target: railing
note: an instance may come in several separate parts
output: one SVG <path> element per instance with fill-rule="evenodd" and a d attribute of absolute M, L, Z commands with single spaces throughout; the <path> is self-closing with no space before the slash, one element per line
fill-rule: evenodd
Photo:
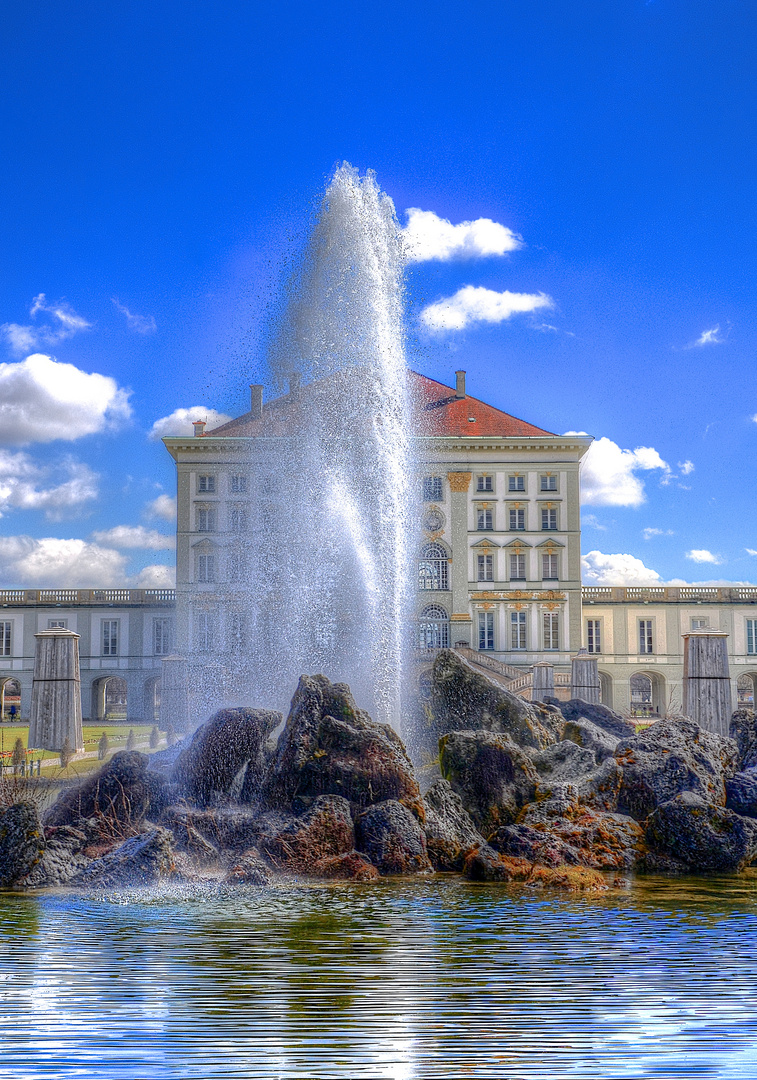
<path fill-rule="evenodd" d="M 16 603 L 23 602 L 26 594 L 23 590 L 0 590 L 0 603 Z"/>
<path fill-rule="evenodd" d="M 146 605 L 174 603 L 176 594 L 174 589 L 43 589 L 39 590 L 0 590 L 0 603 L 5 604 L 41 605 L 112 604 Z"/>
<path fill-rule="evenodd" d="M 498 674 L 510 679 L 517 679 L 522 675 L 523 669 L 514 667 L 506 664 L 486 654 L 485 652 L 474 650 L 469 647 L 461 646 L 457 646 L 454 650 L 470 662 L 489 669 Z"/>
<path fill-rule="evenodd" d="M 757 603 L 757 587 L 723 587 L 690 585 L 688 586 L 648 586 L 606 587 L 588 586 L 582 588 L 582 596 L 584 603 L 614 603 L 643 602 L 682 603 L 699 601 L 725 603 L 743 602 L 750 603 Z"/>

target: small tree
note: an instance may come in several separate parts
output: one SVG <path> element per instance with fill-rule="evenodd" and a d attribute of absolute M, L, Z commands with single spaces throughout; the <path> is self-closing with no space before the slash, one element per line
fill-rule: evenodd
<path fill-rule="evenodd" d="M 173 746 L 178 740 L 177 735 L 172 725 L 170 723 L 166 730 L 166 738 L 167 746 Z"/>
<path fill-rule="evenodd" d="M 74 751 L 67 736 L 60 751 L 60 760 L 62 769 L 67 769 L 67 768 L 74 756 Z"/>
<path fill-rule="evenodd" d="M 24 769 L 26 758 L 25 748 L 22 740 L 19 736 L 15 742 L 12 754 L 12 763 L 14 776 L 22 773 Z"/>
<path fill-rule="evenodd" d="M 104 730 L 98 742 L 98 760 L 104 760 L 109 749 L 109 740 L 106 732 Z"/>
<path fill-rule="evenodd" d="M 157 749 L 160 741 L 160 737 L 159 732 L 157 726 L 153 726 L 149 738 L 149 745 L 151 749 Z"/>
<path fill-rule="evenodd" d="M 136 738 L 133 729 L 130 729 L 129 732 L 126 745 L 126 750 L 131 751 L 135 749 L 136 745 Z"/>

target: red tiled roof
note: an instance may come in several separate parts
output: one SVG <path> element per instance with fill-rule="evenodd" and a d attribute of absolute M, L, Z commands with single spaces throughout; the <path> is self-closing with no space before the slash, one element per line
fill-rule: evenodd
<path fill-rule="evenodd" d="M 554 434 L 510 415 L 473 397 L 457 398 L 453 389 L 411 370 L 408 374 L 408 382 L 414 426 L 418 433 L 430 436 L 474 437 L 502 437 L 509 438 L 550 436 Z M 295 398 L 288 394 L 264 403 L 261 418 L 255 419 L 248 413 L 206 432 L 205 436 L 220 437 L 245 437 L 261 435 L 286 435 L 299 426 L 300 408 L 307 401 L 308 387 L 304 385 Z"/>

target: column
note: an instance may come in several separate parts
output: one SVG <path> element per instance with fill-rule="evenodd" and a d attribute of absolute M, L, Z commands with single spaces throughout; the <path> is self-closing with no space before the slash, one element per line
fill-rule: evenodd
<path fill-rule="evenodd" d="M 469 607 L 468 534 L 468 491 L 472 474 L 468 472 L 448 472 L 448 478 L 451 495 L 452 597 L 451 632 L 451 645 L 462 642 L 469 646 L 475 647 L 472 637 L 472 625 Z"/>
<path fill-rule="evenodd" d="M 589 655 L 586 649 L 581 648 L 572 659 L 571 670 L 571 698 L 579 699 L 592 704 L 600 704 L 600 687 L 596 657 Z"/>
<path fill-rule="evenodd" d="M 554 669 L 553 665 L 547 662 L 537 662 L 532 669 L 533 680 L 532 687 L 532 701 L 545 701 L 547 697 L 554 698 Z"/>
<path fill-rule="evenodd" d="M 720 631 L 697 631 L 683 635 L 684 645 L 683 712 L 709 731 L 724 736 L 728 736 L 732 707 L 732 697 L 727 646 L 728 633 Z"/>
<path fill-rule="evenodd" d="M 65 629 L 50 629 L 35 634 L 35 650 L 30 723 L 28 745 L 33 748 L 61 751 L 66 743 L 74 752 L 84 751 L 82 727 L 79 651 L 79 635 Z"/>

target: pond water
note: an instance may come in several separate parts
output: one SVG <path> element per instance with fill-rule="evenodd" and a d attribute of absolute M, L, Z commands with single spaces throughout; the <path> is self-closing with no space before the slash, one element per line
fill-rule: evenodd
<path fill-rule="evenodd" d="M 272 1080 L 504 1078 L 752 1078 L 757 1076 L 757 878 L 686 881 L 647 879 L 597 899 L 436 878 L 362 885 L 288 886 L 226 895 L 198 892 L 80 898 L 67 895 L 0 895 L 0 1077 L 102 1080 L 245 1077 Z"/>

